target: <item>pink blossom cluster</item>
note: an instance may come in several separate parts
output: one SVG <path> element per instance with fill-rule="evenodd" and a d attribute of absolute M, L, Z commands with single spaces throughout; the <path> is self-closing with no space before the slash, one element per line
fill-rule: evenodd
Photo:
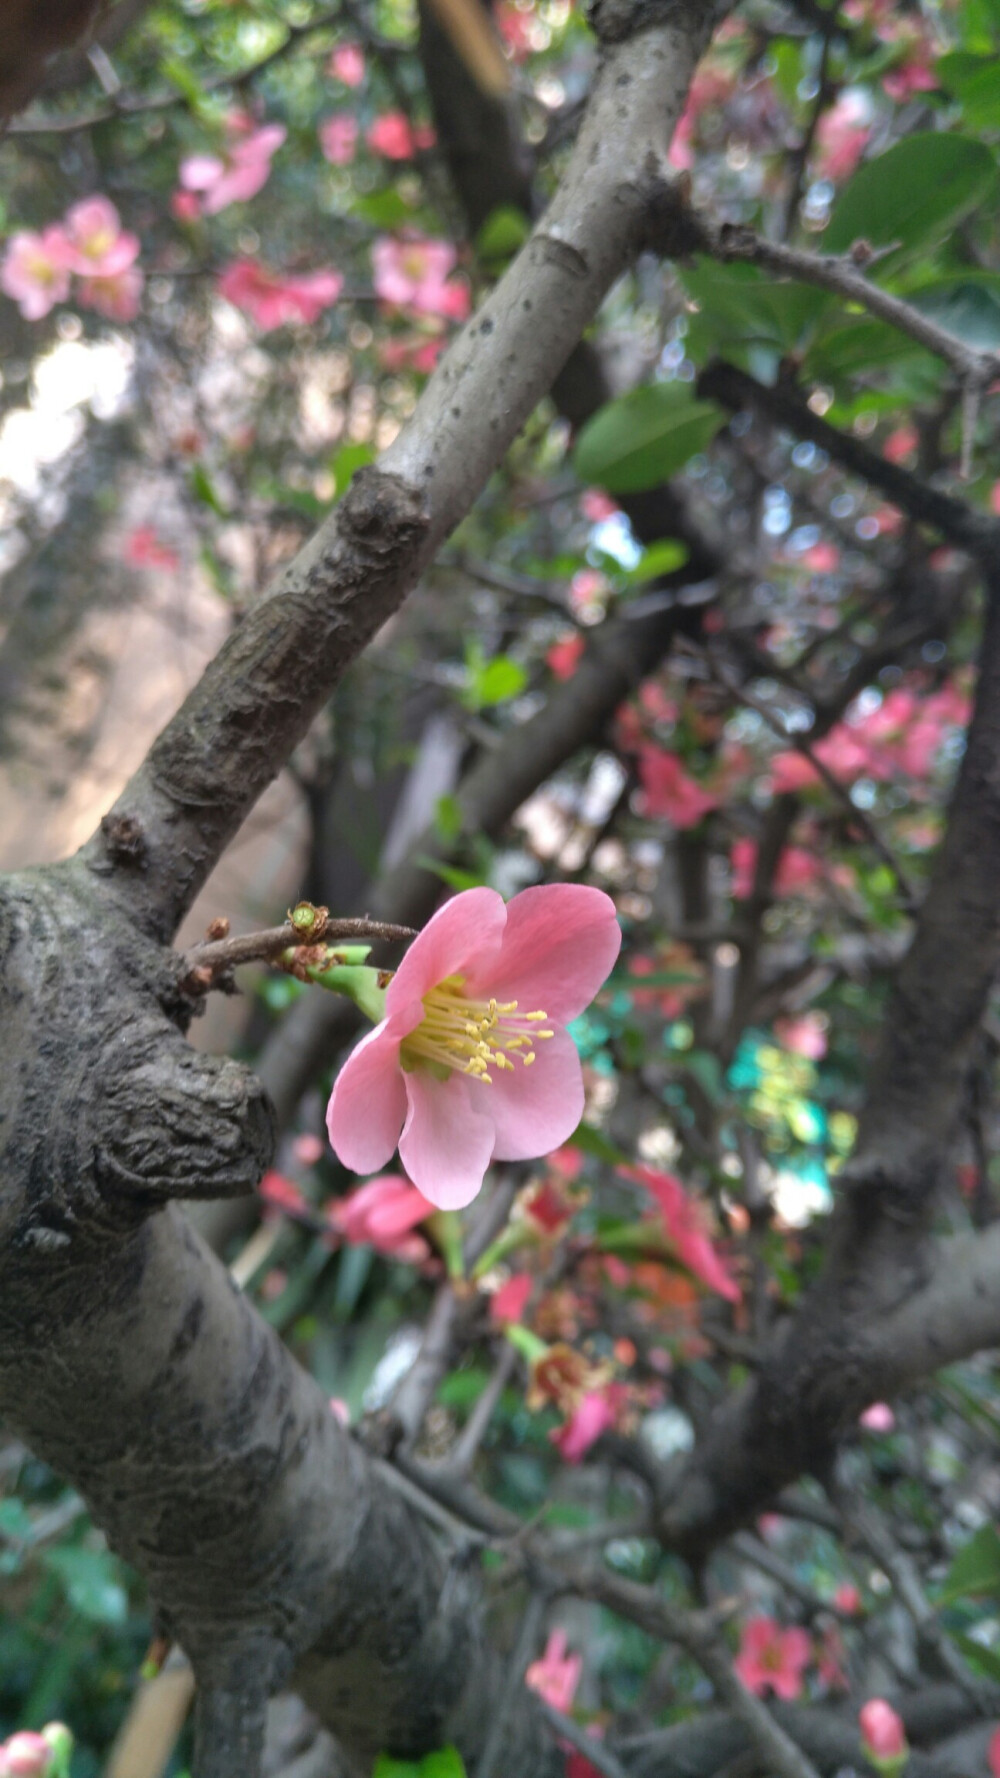
<path fill-rule="evenodd" d="M 929 775 L 948 730 L 965 726 L 971 714 L 971 699 L 952 682 L 933 694 L 923 695 L 914 687 L 898 687 L 887 694 L 876 709 L 866 714 L 852 713 L 813 747 L 816 756 L 841 782 L 851 782 L 863 776 L 880 781 L 890 780 L 900 772 L 919 780 Z M 775 793 L 801 790 L 820 781 L 810 761 L 798 751 L 784 751 L 771 761 L 771 782 Z"/>
<path fill-rule="evenodd" d="M 848 88 L 839 95 L 835 103 L 823 113 L 816 130 L 814 156 L 817 175 L 836 183 L 842 183 L 854 172 L 864 153 L 872 132 L 871 103 L 867 95 L 855 88 Z"/>
<path fill-rule="evenodd" d="M 226 141 L 220 155 L 194 155 L 181 160 L 179 171 L 180 190 L 172 202 L 173 213 L 181 220 L 193 220 L 195 216 L 216 214 L 234 203 L 252 198 L 263 188 L 270 174 L 273 155 L 286 139 L 285 126 L 277 124 L 255 127 L 253 120 L 244 112 L 233 111 L 224 120 Z"/>
<path fill-rule="evenodd" d="M 332 268 L 323 268 L 307 273 L 281 273 L 273 271 L 258 260 L 246 257 L 229 262 L 216 281 L 217 292 L 235 307 L 246 313 L 261 331 L 269 331 L 286 324 L 315 322 L 323 311 L 337 300 L 343 286 L 343 276 Z"/>
<path fill-rule="evenodd" d="M 385 236 L 378 238 L 372 246 L 373 281 L 376 294 L 383 302 L 424 315 L 464 321 L 470 310 L 470 291 L 464 280 L 452 280 L 458 257 L 455 247 L 446 240 L 413 236 L 402 239 Z"/>
<path fill-rule="evenodd" d="M 823 867 L 819 858 L 801 846 L 789 845 L 782 849 L 774 875 L 772 887 L 774 893 L 783 896 L 801 892 L 808 889 L 822 879 Z M 752 894 L 756 871 L 759 847 L 755 841 L 747 837 L 740 837 L 733 842 L 730 852 L 731 880 L 731 892 L 734 899 L 748 899 Z"/>
<path fill-rule="evenodd" d="M 112 320 L 131 321 L 138 313 L 144 274 L 135 263 L 141 250 L 137 236 L 123 228 L 116 208 L 109 198 L 97 194 L 72 205 L 62 220 L 39 231 L 16 231 L 9 239 L 0 268 L 0 288 L 18 304 L 25 319 L 37 321 L 70 296 L 71 279 L 76 278 L 75 298 L 81 304 Z"/>
<path fill-rule="evenodd" d="M 653 743 L 645 743 L 639 748 L 638 767 L 643 794 L 643 812 L 650 817 L 668 819 L 679 831 L 696 827 L 708 814 L 720 806 L 720 794 L 700 784 L 689 773 L 678 756 Z"/>

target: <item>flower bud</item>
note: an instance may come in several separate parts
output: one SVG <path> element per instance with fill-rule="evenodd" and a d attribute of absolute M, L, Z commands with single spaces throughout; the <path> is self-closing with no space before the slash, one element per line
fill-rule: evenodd
<path fill-rule="evenodd" d="M 30 1731 L 21 1731 L 13 1735 L 4 1745 L 0 1756 L 4 1762 L 0 1769 L 7 1778 L 47 1778 L 53 1759 L 53 1750 L 41 1734 Z"/>
<path fill-rule="evenodd" d="M 863 1706 L 859 1715 L 863 1751 L 872 1766 L 885 1778 L 899 1778 L 908 1760 L 909 1750 L 903 1723 L 896 1711 L 884 1699 L 871 1699 Z"/>
<path fill-rule="evenodd" d="M 51 1762 L 45 1778 L 69 1778 L 69 1764 L 74 1744 L 74 1737 L 66 1725 L 57 1720 L 46 1725 L 42 1731 L 42 1737 L 51 1750 Z"/>

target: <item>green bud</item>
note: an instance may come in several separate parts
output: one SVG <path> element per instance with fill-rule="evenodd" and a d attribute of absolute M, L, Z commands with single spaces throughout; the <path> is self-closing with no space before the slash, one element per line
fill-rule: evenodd
<path fill-rule="evenodd" d="M 504 1333 L 507 1339 L 530 1364 L 544 1357 L 549 1349 L 547 1343 L 527 1328 L 519 1324 L 512 1323 L 505 1326 Z"/>
<path fill-rule="evenodd" d="M 69 1778 L 69 1764 L 74 1744 L 74 1737 L 66 1725 L 60 1722 L 51 1722 L 41 1730 L 42 1737 L 52 1749 L 52 1758 L 48 1770 L 47 1778 Z"/>
<path fill-rule="evenodd" d="M 460 1280 L 465 1277 L 461 1219 L 455 1211 L 438 1211 L 426 1219 L 426 1225 L 444 1258 L 449 1279 Z"/>
<path fill-rule="evenodd" d="M 385 1016 L 385 988 L 379 985 L 383 972 L 368 966 L 334 964 L 323 969 L 306 969 L 309 979 L 330 991 L 346 995 L 374 1023 L 379 1023 Z"/>

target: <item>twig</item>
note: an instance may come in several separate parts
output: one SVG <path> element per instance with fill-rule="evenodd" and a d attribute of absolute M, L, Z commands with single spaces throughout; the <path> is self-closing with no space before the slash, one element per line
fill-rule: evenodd
<path fill-rule="evenodd" d="M 863 253 L 861 243 L 846 255 L 825 255 L 770 241 L 743 224 L 724 223 L 717 227 L 702 221 L 704 250 L 723 261 L 746 261 L 787 277 L 829 290 L 861 306 L 903 332 L 949 365 L 964 386 L 980 390 L 1000 374 L 1000 353 L 974 349 L 907 302 L 872 282 L 861 268 L 873 260 L 870 248 Z"/>
<path fill-rule="evenodd" d="M 457 1475 L 468 1476 L 498 1403 L 516 1365 L 517 1355 L 512 1344 L 504 1342 L 496 1364 L 449 1456 L 448 1465 Z"/>
<path fill-rule="evenodd" d="M 280 926 L 242 935 L 220 937 L 199 943 L 181 956 L 184 980 L 195 978 L 195 985 L 211 985 L 213 979 L 240 965 L 257 961 L 272 961 L 290 948 L 317 945 L 328 946 L 347 941 L 382 940 L 389 942 L 406 942 L 417 935 L 410 927 L 361 918 L 334 920 L 318 919 L 305 932 L 288 920 Z"/>
<path fill-rule="evenodd" d="M 1000 525 L 997 520 L 977 512 L 961 500 L 934 487 L 911 472 L 884 459 L 854 436 L 838 430 L 810 408 L 799 391 L 782 384 L 769 387 L 735 366 L 719 359 L 708 365 L 698 378 L 697 392 L 734 410 L 753 408 L 780 427 L 825 449 L 833 460 L 877 490 L 915 522 L 935 528 L 955 544 L 985 562 L 996 556 Z"/>
<path fill-rule="evenodd" d="M 836 22 L 835 8 L 822 28 L 822 45 L 816 96 L 802 139 L 791 155 L 791 176 L 789 194 L 783 221 L 782 234 L 785 239 L 792 233 L 797 219 L 806 171 L 823 111 L 836 90 L 835 84 L 830 80 L 830 57 Z"/>
<path fill-rule="evenodd" d="M 524 1613 L 515 1646 L 508 1662 L 501 1691 L 477 1769 L 477 1778 L 493 1778 L 497 1772 L 509 1721 L 528 1666 L 535 1651 L 547 1601 L 541 1591 L 533 1590 Z"/>
<path fill-rule="evenodd" d="M 13 120 L 8 126 L 8 134 L 24 136 L 75 133 L 113 119 L 173 108 L 190 102 L 187 91 L 175 89 L 168 93 L 136 98 L 120 92 L 112 95 L 108 103 L 85 113 L 62 117 L 25 117 Z M 242 71 L 226 71 L 208 78 L 203 84 L 203 92 L 243 86 L 285 55 L 304 36 L 326 28 L 340 20 L 343 8 L 339 4 L 305 24 L 289 24 L 285 40 Z"/>

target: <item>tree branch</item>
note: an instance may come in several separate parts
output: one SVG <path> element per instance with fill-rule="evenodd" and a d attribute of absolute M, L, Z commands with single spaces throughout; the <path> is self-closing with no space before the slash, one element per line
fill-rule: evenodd
<path fill-rule="evenodd" d="M 114 876 L 114 886 L 160 936 L 172 930 L 249 808 L 302 736 L 342 673 L 407 595 L 441 543 L 468 509 L 643 238 L 654 174 L 665 168 L 669 136 L 708 30 L 701 8 L 668 9 L 665 22 L 607 47 L 565 179 L 529 241 L 432 375 L 413 417 L 375 468 L 360 471 L 339 505 L 227 642 L 122 794 L 109 820 L 134 828 L 133 857 L 126 862 L 109 847 L 106 829 L 87 844 L 82 857 L 91 870 Z"/>

